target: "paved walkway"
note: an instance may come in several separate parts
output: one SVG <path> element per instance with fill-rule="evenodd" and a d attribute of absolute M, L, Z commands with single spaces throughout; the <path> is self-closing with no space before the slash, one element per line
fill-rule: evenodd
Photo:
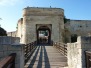
<path fill-rule="evenodd" d="M 65 57 L 61 54 L 52 46 L 38 46 L 33 54 L 30 59 L 25 66 L 25 68 L 65 68 L 67 65 L 67 58 Z"/>

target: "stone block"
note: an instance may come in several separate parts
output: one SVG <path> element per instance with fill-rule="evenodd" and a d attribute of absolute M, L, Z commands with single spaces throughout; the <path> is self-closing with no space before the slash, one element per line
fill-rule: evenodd
<path fill-rule="evenodd" d="M 18 43 L 19 45 L 20 41 L 20 38 L 18 37 L 4 36 L 0 36 L 0 44 L 3 45 L 7 45 L 15 43 Z"/>
<path fill-rule="evenodd" d="M 14 52 L 11 51 L 4 51 L 4 57 L 5 57 L 11 54 L 12 53 Z"/>
<path fill-rule="evenodd" d="M 2 60 L 4 56 L 4 52 L 2 51 L 0 51 L 0 60 Z"/>
<path fill-rule="evenodd" d="M 0 51 L 0 56 L 4 55 L 3 54 L 3 51 Z"/>
<path fill-rule="evenodd" d="M 0 45 L 4 44 L 3 43 L 3 39 L 0 35 Z"/>
<path fill-rule="evenodd" d="M 3 51 L 3 45 L 0 44 L 0 51 Z"/>
<path fill-rule="evenodd" d="M 85 43 L 91 43 L 91 37 L 89 36 L 82 36 L 81 38 L 80 36 L 81 42 L 82 43 L 84 44 Z"/>
<path fill-rule="evenodd" d="M 3 51 L 7 51 L 8 50 L 8 46 L 11 46 L 9 45 L 2 45 L 3 47 Z"/>
<path fill-rule="evenodd" d="M 17 63 L 15 63 L 15 68 L 20 68 L 20 65 Z"/>
<path fill-rule="evenodd" d="M 15 45 L 17 44 L 13 44 L 8 46 L 8 50 L 14 51 L 18 51 L 22 50 L 22 49 L 24 46 L 20 44 Z"/>
<path fill-rule="evenodd" d="M 11 44 L 11 42 L 12 38 L 9 36 L 4 36 L 2 37 L 3 39 L 3 44 Z"/>

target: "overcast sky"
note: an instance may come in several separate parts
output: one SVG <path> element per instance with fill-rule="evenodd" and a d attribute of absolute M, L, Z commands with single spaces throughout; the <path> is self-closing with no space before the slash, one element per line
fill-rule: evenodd
<path fill-rule="evenodd" d="M 16 29 L 18 18 L 19 20 L 22 16 L 22 12 L 23 8 L 28 7 L 26 6 L 35 7 L 50 7 L 50 6 L 54 8 L 54 7 L 59 8 L 63 8 L 65 12 L 64 13 L 67 19 L 68 18 L 77 20 L 81 20 L 79 19 L 84 20 L 91 20 L 91 0 L 0 0 L 0 18 L 3 18 L 1 19 L 0 19 L 0 23 L 2 28 L 3 28 L 9 32 L 11 31 L 15 31 Z"/>

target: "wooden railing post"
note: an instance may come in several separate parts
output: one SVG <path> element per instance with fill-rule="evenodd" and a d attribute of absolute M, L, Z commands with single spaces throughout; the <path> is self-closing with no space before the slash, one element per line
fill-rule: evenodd
<path fill-rule="evenodd" d="M 15 68 L 15 61 L 16 53 L 13 53 L 8 56 L 13 56 L 14 58 L 12 62 L 12 64 L 11 68 Z"/>
<path fill-rule="evenodd" d="M 59 50 L 63 55 L 67 56 L 67 45 L 63 43 L 58 43 L 56 42 L 52 45 Z"/>
<path fill-rule="evenodd" d="M 30 55 L 32 51 L 33 49 L 34 51 L 35 46 L 35 42 L 31 42 L 31 43 L 25 45 L 25 64 L 26 64 L 30 57 Z"/>
<path fill-rule="evenodd" d="M 91 68 L 91 52 L 90 51 L 86 51 L 85 53 L 86 57 L 85 56 L 86 62 L 86 68 Z"/>

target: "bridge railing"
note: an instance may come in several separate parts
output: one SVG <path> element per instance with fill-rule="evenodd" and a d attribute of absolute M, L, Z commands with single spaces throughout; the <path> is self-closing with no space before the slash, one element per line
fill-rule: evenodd
<path fill-rule="evenodd" d="M 57 50 L 58 48 L 59 53 L 60 52 L 65 56 L 67 56 L 67 45 L 63 43 L 55 42 L 57 43 L 53 43 L 53 45 Z"/>
<path fill-rule="evenodd" d="M 86 68 L 91 68 L 91 52 L 90 51 L 86 51 L 85 53 L 86 57 Z"/>
<path fill-rule="evenodd" d="M 13 53 L 11 54 L 3 59 L 3 60 L 0 61 L 0 68 L 15 68 L 15 61 L 16 53 Z"/>
<path fill-rule="evenodd" d="M 32 42 L 32 43 L 27 44 L 24 46 L 25 54 L 24 52 L 25 60 L 25 65 L 29 59 L 32 52 L 36 47 L 35 44 L 36 46 L 36 42 Z"/>

